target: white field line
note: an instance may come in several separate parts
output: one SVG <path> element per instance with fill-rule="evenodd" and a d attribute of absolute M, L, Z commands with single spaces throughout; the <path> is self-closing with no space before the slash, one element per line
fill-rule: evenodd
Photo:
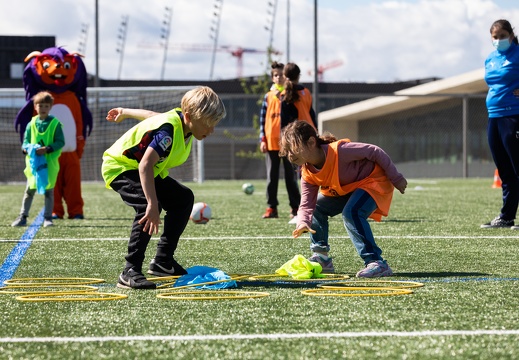
<path fill-rule="evenodd" d="M 300 333 L 287 334 L 285 333 L 263 334 L 240 334 L 218 335 L 176 335 L 134 336 L 110 336 L 88 337 L 10 337 L 0 338 L 0 343 L 24 343 L 28 342 L 49 343 L 68 343 L 77 342 L 81 343 L 92 342 L 153 341 L 217 341 L 240 340 L 276 340 L 293 339 L 326 338 L 356 338 L 365 337 L 369 338 L 380 337 L 431 337 L 454 336 L 519 336 L 519 329 L 517 330 L 441 330 L 401 332 L 396 331 L 390 332 L 364 332 Z"/>
<path fill-rule="evenodd" d="M 519 239 L 519 233 L 515 236 L 450 236 L 446 235 L 442 236 L 414 236 L 410 235 L 404 236 L 377 236 L 376 239 L 457 239 L 461 240 L 466 239 Z M 209 236 L 205 237 L 183 237 L 179 240 L 193 241 L 210 240 L 255 240 L 274 239 L 272 240 L 281 239 L 293 239 L 293 236 Z M 57 238 L 37 239 L 33 239 L 32 242 L 64 241 L 128 241 L 128 237 L 120 238 L 111 237 L 109 238 L 90 238 L 87 237 L 83 238 Z M 20 242 L 27 241 L 29 240 L 11 239 L 0 239 L 0 242 Z M 329 239 L 349 239 L 349 236 L 330 236 Z M 158 238 L 152 238 L 152 240 L 158 240 Z M 303 237 L 299 239 L 307 239 Z"/>

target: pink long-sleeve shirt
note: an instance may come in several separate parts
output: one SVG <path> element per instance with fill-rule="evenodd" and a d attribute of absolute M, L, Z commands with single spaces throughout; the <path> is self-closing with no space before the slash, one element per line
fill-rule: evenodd
<path fill-rule="evenodd" d="M 353 183 L 359 181 L 368 177 L 374 169 L 377 163 L 384 171 L 388 179 L 394 184 L 404 178 L 398 171 L 388 154 L 378 146 L 370 144 L 355 142 L 342 142 L 338 147 L 339 171 L 339 179 L 341 186 Z M 316 204 L 320 186 L 309 183 L 302 179 L 301 184 L 302 196 L 300 205 L 298 211 L 298 225 L 303 223 L 310 227 L 312 217 Z M 312 165 L 305 164 L 308 170 L 314 173 L 320 171 Z M 328 143 L 321 145 L 325 154 L 328 154 Z"/>

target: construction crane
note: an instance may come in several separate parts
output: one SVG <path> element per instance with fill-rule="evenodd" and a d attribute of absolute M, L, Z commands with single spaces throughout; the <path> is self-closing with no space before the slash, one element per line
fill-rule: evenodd
<path fill-rule="evenodd" d="M 246 48 L 239 46 L 226 45 L 222 45 L 218 47 L 217 46 L 216 51 L 230 53 L 232 56 L 237 58 L 237 78 L 241 78 L 243 73 L 243 53 L 260 54 L 265 54 L 269 53 L 271 54 L 278 55 L 283 54 L 279 51 L 274 49 L 268 50 L 263 50 L 250 48 Z M 174 48 L 189 51 L 213 51 L 214 49 L 213 45 L 205 44 L 175 44 L 171 47 Z"/>
<path fill-rule="evenodd" d="M 237 58 L 237 78 L 241 78 L 243 73 L 243 53 L 260 54 L 265 54 L 269 53 L 275 55 L 280 55 L 283 53 L 274 49 L 266 50 L 257 49 L 249 48 L 245 48 L 240 46 L 228 45 L 221 45 L 216 48 L 216 51 L 221 52 L 226 52 Z M 184 44 L 175 44 L 169 45 L 169 49 L 174 49 L 188 51 L 195 51 L 210 52 L 214 51 L 214 46 L 211 44 Z M 163 46 L 160 44 L 139 44 L 139 47 L 154 48 Z"/>
<path fill-rule="evenodd" d="M 343 61 L 339 59 L 322 65 L 319 65 L 317 70 L 318 74 L 318 81 L 322 83 L 323 77 L 323 73 L 328 70 L 333 68 L 338 67 L 343 65 Z M 307 74 L 312 75 L 313 73 L 310 69 Z"/>

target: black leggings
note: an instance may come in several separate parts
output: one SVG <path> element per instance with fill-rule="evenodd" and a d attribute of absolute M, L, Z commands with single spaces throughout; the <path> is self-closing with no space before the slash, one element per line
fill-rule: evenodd
<path fill-rule="evenodd" d="M 166 213 L 163 220 L 163 231 L 158 242 L 155 259 L 160 263 L 169 264 L 173 258 L 179 239 L 189 220 L 194 201 L 194 196 L 191 190 L 170 177 L 162 178 L 158 175 L 155 179 L 155 188 L 159 206 L 159 212 L 165 209 Z M 123 173 L 113 180 L 110 186 L 119 193 L 125 204 L 134 208 L 136 212 L 128 244 L 128 253 L 126 257 L 126 268 L 132 267 L 141 272 L 147 246 L 152 236 L 143 230 L 144 225 L 139 224 L 139 220 L 146 214 L 147 201 L 140 180 L 138 170 L 131 170 Z"/>
<path fill-rule="evenodd" d="M 503 205 L 499 216 L 505 220 L 515 220 L 519 202 L 519 115 L 514 116 L 495 118 L 489 118 L 488 127 L 488 140 L 491 152 L 502 182 L 502 193 Z"/>
<path fill-rule="evenodd" d="M 298 174 L 294 167 L 286 157 L 279 157 L 279 151 L 269 151 L 266 155 L 267 181 L 267 203 L 270 207 L 275 208 L 279 205 L 278 196 L 278 185 L 280 173 L 280 163 L 283 162 L 285 182 L 288 194 L 290 207 L 297 210 L 300 204 L 301 197 L 299 189 L 298 178 Z"/>

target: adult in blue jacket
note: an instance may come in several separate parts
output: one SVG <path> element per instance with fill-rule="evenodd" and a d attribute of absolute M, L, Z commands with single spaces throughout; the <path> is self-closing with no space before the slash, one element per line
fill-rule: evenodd
<path fill-rule="evenodd" d="M 502 183 L 502 191 L 503 205 L 499 215 L 488 223 L 481 225 L 482 228 L 501 228 L 506 227 L 519 230 L 519 226 L 513 226 L 519 203 L 519 51 L 518 40 L 509 21 L 501 19 L 494 22 L 490 29 L 492 43 L 495 49 L 487 58 L 485 62 L 485 80 L 489 88 L 486 102 L 488 113 L 488 140 L 494 161 L 499 173 Z"/>

